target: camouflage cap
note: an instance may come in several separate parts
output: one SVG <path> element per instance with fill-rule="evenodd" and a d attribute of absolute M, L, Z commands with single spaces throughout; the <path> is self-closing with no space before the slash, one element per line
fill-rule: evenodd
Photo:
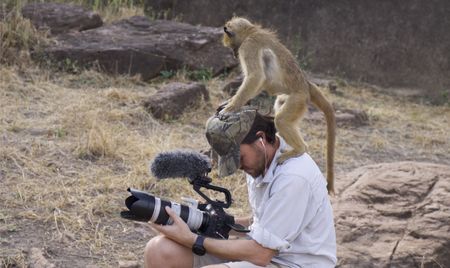
<path fill-rule="evenodd" d="M 256 110 L 247 107 L 243 107 L 238 111 L 234 113 L 219 113 L 207 120 L 206 127 L 206 137 L 213 150 L 219 155 L 218 163 L 219 175 L 221 177 L 227 176 L 233 174 L 240 166 L 240 144 L 250 130 L 256 115 Z"/>

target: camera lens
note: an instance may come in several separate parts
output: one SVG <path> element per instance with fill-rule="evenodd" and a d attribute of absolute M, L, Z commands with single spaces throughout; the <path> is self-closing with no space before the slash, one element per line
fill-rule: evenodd
<path fill-rule="evenodd" d="M 156 223 L 156 224 L 169 225 L 173 224 L 173 220 L 170 218 L 165 209 L 166 206 L 170 207 L 182 220 L 186 222 L 189 227 L 192 231 L 204 230 L 208 227 L 209 218 L 208 214 L 196 208 L 161 199 L 152 195 L 136 190 L 128 189 L 133 194 L 127 198 L 125 202 L 129 212 L 121 213 L 122 217 L 148 222 L 149 221 Z"/>

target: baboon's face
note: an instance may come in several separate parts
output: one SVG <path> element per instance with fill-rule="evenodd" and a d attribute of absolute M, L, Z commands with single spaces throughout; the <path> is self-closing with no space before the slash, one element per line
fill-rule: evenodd
<path fill-rule="evenodd" d="M 229 21 L 225 24 L 224 28 L 223 41 L 224 46 L 229 47 L 234 47 L 233 44 L 235 42 L 233 42 L 236 36 L 235 30 L 233 28 L 232 23 L 233 22 Z"/>
<path fill-rule="evenodd" d="M 252 27 L 252 24 L 247 20 L 242 18 L 236 17 L 225 23 L 224 27 L 223 42 L 224 46 L 234 48 L 234 49 L 239 47 L 242 41 L 245 36 L 245 32 Z"/>

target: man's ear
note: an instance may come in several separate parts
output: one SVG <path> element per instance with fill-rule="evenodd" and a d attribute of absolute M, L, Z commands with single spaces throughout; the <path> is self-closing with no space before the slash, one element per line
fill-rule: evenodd
<path fill-rule="evenodd" d="M 262 131 L 257 131 L 255 135 L 260 138 L 264 140 L 266 140 L 266 134 Z"/>

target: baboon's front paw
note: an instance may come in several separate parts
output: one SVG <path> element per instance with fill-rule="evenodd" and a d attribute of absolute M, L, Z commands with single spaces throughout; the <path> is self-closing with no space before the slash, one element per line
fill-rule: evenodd
<path fill-rule="evenodd" d="M 222 109 L 224 110 L 220 111 L 226 113 L 234 112 L 236 110 L 234 105 L 233 105 L 229 103 Z"/>

